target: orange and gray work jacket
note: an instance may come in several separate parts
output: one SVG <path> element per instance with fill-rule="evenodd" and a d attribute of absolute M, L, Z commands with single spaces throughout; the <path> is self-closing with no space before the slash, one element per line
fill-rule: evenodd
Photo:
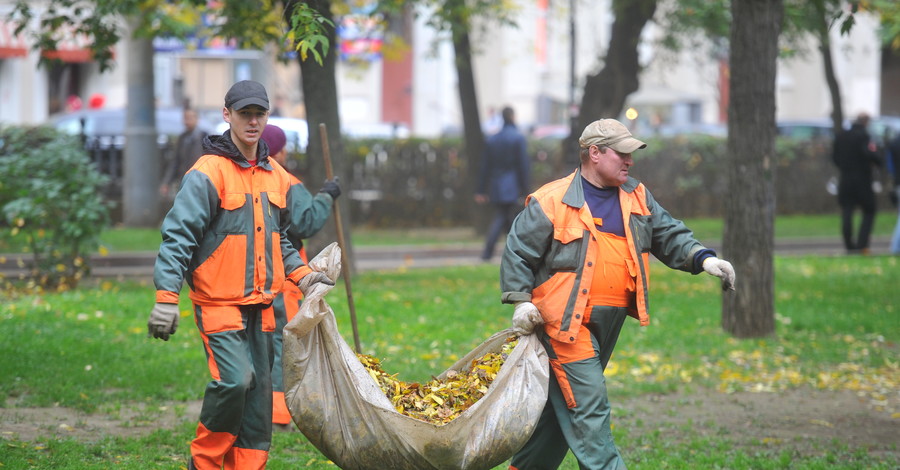
<path fill-rule="evenodd" d="M 290 223 L 287 234 L 289 239 L 298 250 L 302 250 L 303 240 L 313 236 L 324 226 L 332 210 L 333 200 L 329 194 L 320 192 L 313 196 L 299 179 L 289 173 L 290 187 L 288 194 L 290 217 Z"/>
<path fill-rule="evenodd" d="M 529 301 L 535 304 L 542 316 L 546 333 L 552 338 L 565 343 L 574 343 L 581 324 L 581 317 L 590 300 L 590 292 L 600 247 L 593 217 L 585 201 L 580 169 L 566 177 L 549 183 L 528 196 L 525 209 L 517 216 L 510 230 L 501 264 L 502 303 Z M 653 255 L 669 267 L 696 274 L 702 271 L 702 259 L 714 254 L 693 237 L 692 232 L 679 220 L 672 217 L 652 196 L 642 183 L 630 177 L 618 190 L 630 260 L 626 259 L 627 268 L 635 277 L 636 290 L 629 306 L 629 314 L 638 319 L 643 327 L 648 324 L 649 254 Z"/>
<path fill-rule="evenodd" d="M 296 283 L 310 271 L 288 239 L 287 234 L 290 217 L 291 178 L 287 171 L 268 157 L 268 148 L 262 140 L 258 145 L 257 165 L 251 165 L 235 146 L 228 132 L 220 136 L 210 136 L 204 139 L 205 153 L 185 175 L 173 205 L 161 227 L 162 241 L 154 269 L 157 302 L 177 303 L 183 281 L 188 283 L 192 302 L 202 305 L 247 305 L 271 303 L 287 278 Z"/>

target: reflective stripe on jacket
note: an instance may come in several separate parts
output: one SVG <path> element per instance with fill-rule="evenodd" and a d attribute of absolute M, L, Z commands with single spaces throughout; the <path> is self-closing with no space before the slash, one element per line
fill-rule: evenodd
<path fill-rule="evenodd" d="M 190 298 L 199 305 L 245 305 L 270 303 L 281 289 L 287 275 L 295 283 L 311 271 L 304 264 L 286 236 L 290 219 L 288 194 L 291 184 L 290 175 L 273 160 L 263 158 L 253 167 L 245 159 L 216 155 L 203 155 L 185 176 L 172 208 L 166 216 L 161 228 L 162 240 L 154 271 L 158 302 L 177 303 L 183 280 L 191 287 Z"/>
<path fill-rule="evenodd" d="M 594 220 L 585 202 L 580 169 L 566 177 L 549 183 L 528 196 L 525 209 L 517 216 L 510 230 L 501 264 L 502 303 L 532 301 L 541 313 L 546 333 L 560 342 L 575 342 L 584 309 L 588 304 L 599 247 Z M 652 196 L 642 183 L 630 177 L 618 190 L 630 255 L 629 270 L 636 278 L 636 292 L 629 308 L 630 315 L 638 319 L 642 326 L 649 324 L 648 294 L 649 284 L 649 254 L 653 255 L 671 268 L 696 273 L 703 269 L 694 265 L 694 255 L 705 248 L 681 221 L 672 217 Z"/>

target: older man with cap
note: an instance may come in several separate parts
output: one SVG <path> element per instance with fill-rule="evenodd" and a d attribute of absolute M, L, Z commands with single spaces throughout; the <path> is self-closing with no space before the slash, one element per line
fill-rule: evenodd
<path fill-rule="evenodd" d="M 626 127 L 614 119 L 602 119 L 587 125 L 580 138 L 581 166 L 570 175 L 545 185 L 527 197 L 525 209 L 517 216 L 510 231 L 501 264 L 500 279 L 503 303 L 515 304 L 512 325 L 519 334 L 538 334 L 548 354 L 552 371 L 549 396 L 537 428 L 528 443 L 513 457 L 510 468 L 520 470 L 557 468 L 570 449 L 583 469 L 626 469 L 613 440 L 604 371 L 627 315 L 636 318 L 642 327 L 649 324 L 648 299 L 650 253 L 671 268 L 697 274 L 704 271 L 721 279 L 722 289 L 734 289 L 735 274 L 731 264 L 717 258 L 714 251 L 703 246 L 680 220 L 674 218 L 656 201 L 644 185 L 629 175 L 633 152 L 647 145 L 632 136 Z"/>
<path fill-rule="evenodd" d="M 316 234 L 324 225 L 331 213 L 333 203 L 341 193 L 337 177 L 324 183 L 318 194 L 313 196 L 296 176 L 290 175 L 291 224 L 288 230 L 288 239 L 298 250 L 303 261 L 308 262 L 303 240 Z M 273 336 L 274 359 L 271 374 L 272 378 L 273 404 L 272 423 L 275 430 L 287 431 L 292 429 L 291 418 L 284 396 L 284 389 L 282 359 L 283 343 L 283 330 L 286 324 L 291 321 L 298 311 L 303 295 L 299 288 L 290 283 L 285 283 L 283 290 L 276 297 L 269 308 L 274 316 L 275 322 L 275 330 Z M 283 129 L 273 124 L 268 124 L 263 131 L 262 140 L 268 144 L 270 151 L 270 158 L 282 166 L 287 167 L 286 135 Z"/>
<path fill-rule="evenodd" d="M 304 294 L 318 282 L 333 285 L 333 281 L 306 266 L 286 235 L 291 217 L 291 177 L 279 164 L 270 161 L 268 145 L 260 139 L 268 118 L 269 103 L 265 87 L 254 81 L 239 81 L 230 88 L 224 99 L 223 117 L 231 126 L 222 136 L 207 136 L 203 143 L 204 154 L 187 173 L 161 228 L 162 240 L 155 266 L 156 303 L 148 321 L 148 335 L 167 341 L 175 332 L 181 315 L 178 306 L 183 281 L 187 283 L 193 307 L 192 314 L 200 333 L 211 377 L 206 388 L 195 437 L 190 446 L 188 468 L 207 469 L 262 469 L 266 465 L 272 430 L 272 391 L 271 384 L 273 315 L 267 308 L 287 281 L 295 283 Z"/>

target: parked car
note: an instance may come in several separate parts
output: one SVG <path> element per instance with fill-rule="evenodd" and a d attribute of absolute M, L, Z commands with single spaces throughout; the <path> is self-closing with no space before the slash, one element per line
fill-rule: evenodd
<path fill-rule="evenodd" d="M 72 135 L 83 135 L 87 137 L 96 138 L 103 144 L 111 144 L 120 149 L 124 144 L 126 113 L 125 108 L 110 108 L 108 109 L 87 109 L 51 116 L 48 123 L 57 129 Z M 169 141 L 174 139 L 184 130 L 183 115 L 183 109 L 176 107 L 170 108 L 160 108 L 156 110 L 156 127 L 159 135 L 158 142 L 162 145 Z M 201 119 L 197 125 L 209 133 L 213 128 L 211 124 Z"/>
<path fill-rule="evenodd" d="M 829 119 L 821 119 L 799 120 L 786 120 L 777 122 L 777 135 L 793 139 L 805 140 L 818 139 L 833 139 L 834 135 L 832 121 Z"/>

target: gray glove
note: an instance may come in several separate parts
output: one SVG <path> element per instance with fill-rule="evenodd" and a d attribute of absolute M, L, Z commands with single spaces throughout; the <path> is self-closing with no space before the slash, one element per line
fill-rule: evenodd
<path fill-rule="evenodd" d="M 329 194 L 334 201 L 340 196 L 341 192 L 339 181 L 339 177 L 335 176 L 333 180 L 326 180 L 320 190 L 319 192 Z"/>
<path fill-rule="evenodd" d="M 530 302 L 518 302 L 515 306 L 512 322 L 513 332 L 518 335 L 524 335 L 531 334 L 534 330 L 536 326 L 543 323 L 540 313 L 535 305 Z"/>
<path fill-rule="evenodd" d="M 722 290 L 735 290 L 735 272 L 733 266 L 727 261 L 719 259 L 715 257 L 708 257 L 703 261 L 702 266 L 705 272 L 711 275 L 718 277 L 722 280 Z"/>
<path fill-rule="evenodd" d="M 315 284 L 320 283 L 331 286 L 335 285 L 334 281 L 327 277 L 327 275 L 321 272 L 314 271 L 301 278 L 298 283 L 298 287 L 306 298 L 308 292 Z"/>
<path fill-rule="evenodd" d="M 167 341 L 170 335 L 174 334 L 178 326 L 179 318 L 179 309 L 177 304 L 165 303 L 156 303 L 151 312 L 148 324 L 148 337 L 150 336 Z"/>

